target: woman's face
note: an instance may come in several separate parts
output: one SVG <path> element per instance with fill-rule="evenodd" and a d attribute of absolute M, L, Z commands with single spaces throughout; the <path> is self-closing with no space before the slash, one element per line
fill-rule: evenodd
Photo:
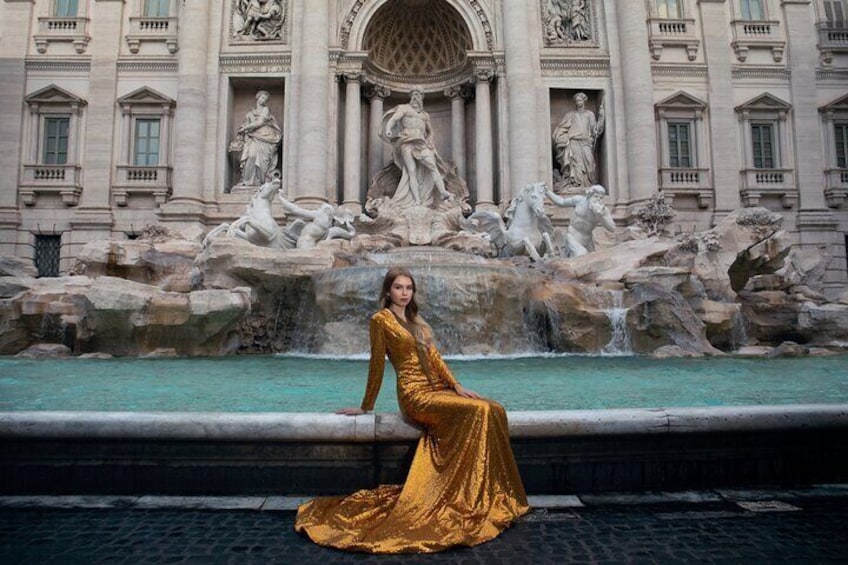
<path fill-rule="evenodd" d="M 403 308 L 407 306 L 412 299 L 414 294 L 413 283 L 409 277 L 401 275 L 395 278 L 390 287 L 389 294 L 390 302 L 394 305 Z"/>

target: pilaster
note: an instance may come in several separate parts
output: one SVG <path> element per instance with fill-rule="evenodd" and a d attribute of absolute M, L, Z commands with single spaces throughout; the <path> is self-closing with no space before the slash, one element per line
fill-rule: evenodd
<path fill-rule="evenodd" d="M 714 223 L 740 206 L 740 172 L 743 167 L 742 157 L 749 144 L 740 149 L 736 133 L 739 127 L 737 117 L 733 111 L 734 105 L 732 90 L 729 86 L 732 82 L 731 60 L 728 51 L 731 41 L 726 2 L 722 0 L 698 0 L 704 38 L 704 54 L 709 70 L 709 84 L 708 88 L 710 107 L 709 132 L 712 155 L 712 162 L 705 165 L 711 168 L 715 194 L 715 214 Z M 750 135 L 747 129 L 742 135 Z"/>
<path fill-rule="evenodd" d="M 539 36 L 539 29 L 530 25 L 529 2 L 509 1 L 503 3 L 504 16 L 505 62 L 505 72 L 508 90 L 508 100 L 507 107 L 509 128 L 507 134 L 509 138 L 509 152 L 508 161 L 511 183 L 510 192 L 516 192 L 519 187 L 542 179 L 542 160 L 539 152 L 538 125 L 538 95 L 542 87 L 539 60 L 533 58 L 533 47 Z"/>
<path fill-rule="evenodd" d="M 657 191 L 657 175 L 658 161 L 656 144 L 652 141 L 656 139 L 653 103 L 653 88 L 648 37 L 646 5 L 642 2 L 630 2 L 626 3 L 615 2 L 615 9 L 619 35 L 620 51 L 619 55 L 622 74 L 625 121 L 625 130 L 627 134 L 627 161 L 629 168 L 628 184 L 631 204 L 646 200 Z"/>
<path fill-rule="evenodd" d="M 325 0 L 316 1 L 302 0 L 295 6 L 300 16 L 300 39 L 299 90 L 297 114 L 299 139 L 287 141 L 298 144 L 296 159 L 298 163 L 297 183 L 289 188 L 289 194 L 299 203 L 307 202 L 318 203 L 327 201 L 327 180 L 326 176 L 328 148 L 329 43 L 328 20 L 330 3 Z"/>
<path fill-rule="evenodd" d="M 209 109 L 207 103 L 207 58 L 211 2 L 180 2 L 180 21 L 187 23 L 181 29 L 180 49 L 178 53 L 179 72 L 177 94 L 177 104 L 174 126 L 175 154 L 173 176 L 173 194 L 170 200 L 162 206 L 162 217 L 178 220 L 195 220 L 203 215 L 203 192 L 205 153 L 207 137 L 206 117 Z"/>

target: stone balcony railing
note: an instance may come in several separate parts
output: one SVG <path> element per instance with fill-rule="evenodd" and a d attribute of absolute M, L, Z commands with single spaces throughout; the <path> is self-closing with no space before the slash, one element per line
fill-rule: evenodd
<path fill-rule="evenodd" d="M 818 30 L 818 46 L 822 62 L 826 65 L 832 64 L 835 53 L 848 53 L 848 28 L 839 28 L 827 27 L 825 23 L 825 26 L 819 25 Z"/>
<path fill-rule="evenodd" d="M 39 31 L 34 37 L 36 48 L 39 53 L 46 53 L 49 43 L 54 42 L 72 42 L 76 53 L 84 53 L 90 40 L 88 33 L 89 18 L 77 17 L 43 17 L 38 19 L 39 25 Z"/>
<path fill-rule="evenodd" d="M 130 198 L 133 194 L 145 194 L 152 195 L 156 203 L 160 205 L 166 201 L 172 190 L 171 179 L 172 167 L 163 165 L 152 166 L 118 165 L 117 170 L 117 181 L 111 190 L 117 206 L 127 206 Z"/>
<path fill-rule="evenodd" d="M 784 208 L 793 208 L 798 201 L 798 192 L 795 180 L 794 169 L 747 169 L 742 171 L 742 187 L 741 194 L 744 206 L 748 207 L 760 205 L 760 199 L 764 196 L 775 196 L 779 197 Z"/>
<path fill-rule="evenodd" d="M 732 46 L 738 60 L 743 63 L 747 58 L 750 49 L 764 48 L 771 50 L 774 62 L 778 63 L 782 61 L 786 43 L 781 31 L 779 22 L 775 21 L 735 20 L 731 22 L 733 33 Z"/>
<path fill-rule="evenodd" d="M 169 53 L 173 54 L 177 52 L 178 48 L 178 25 L 177 18 L 173 17 L 130 17 L 130 30 L 126 37 L 126 40 L 131 53 L 136 54 L 139 52 L 141 43 L 146 42 L 165 42 Z"/>
<path fill-rule="evenodd" d="M 826 181 L 825 197 L 828 206 L 834 208 L 839 208 L 848 197 L 848 169 L 832 169 L 825 171 Z"/>
<path fill-rule="evenodd" d="M 713 201 L 713 190 L 709 169 L 691 168 L 662 168 L 660 172 L 660 189 L 666 194 L 672 197 L 687 195 L 694 195 L 700 208 L 709 208 Z"/>
<path fill-rule="evenodd" d="M 23 203 L 27 206 L 35 205 L 39 194 L 59 194 L 66 206 L 74 206 L 78 204 L 80 195 L 82 191 L 81 174 L 81 166 L 74 164 L 65 164 L 63 165 L 24 165 L 23 178 L 19 191 Z"/>
<path fill-rule="evenodd" d="M 653 18 L 649 21 L 649 44 L 652 58 L 659 61 L 664 47 L 681 47 L 685 48 L 688 60 L 692 61 L 696 58 L 700 42 L 695 33 L 694 19 L 677 19 Z"/>

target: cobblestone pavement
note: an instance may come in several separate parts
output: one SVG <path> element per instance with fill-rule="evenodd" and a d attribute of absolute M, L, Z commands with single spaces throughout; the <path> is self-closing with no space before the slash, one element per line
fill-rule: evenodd
<path fill-rule="evenodd" d="M 629 499 L 599 498 L 583 507 L 535 510 L 495 540 L 473 548 L 461 548 L 431 555 L 378 556 L 347 553 L 315 546 L 293 531 L 294 511 L 180 509 L 15 507 L 0 505 L 0 564 L 136 564 L 153 563 L 214 564 L 293 563 L 463 564 L 534 563 L 804 563 L 848 563 L 848 495 L 800 497 L 770 493 L 767 500 L 754 496 L 711 496 L 695 502 L 666 501 L 657 503 L 656 498 L 635 496 Z"/>

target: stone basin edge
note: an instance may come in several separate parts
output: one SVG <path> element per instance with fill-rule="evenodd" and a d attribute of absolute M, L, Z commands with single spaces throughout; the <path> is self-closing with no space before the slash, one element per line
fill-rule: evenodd
<path fill-rule="evenodd" d="M 332 443 L 353 442 L 394 442 L 415 440 L 420 434 L 420 430 L 404 421 L 399 413 L 373 413 L 353 417 L 324 413 L 128 412 L 66 411 L 0 411 L 0 439 L 127 439 L 312 442 Z M 513 411 L 508 413 L 510 435 L 513 439 L 582 436 L 735 432 L 848 428 L 848 404 L 807 404 L 799 405 L 739 406 L 543 411 Z"/>

